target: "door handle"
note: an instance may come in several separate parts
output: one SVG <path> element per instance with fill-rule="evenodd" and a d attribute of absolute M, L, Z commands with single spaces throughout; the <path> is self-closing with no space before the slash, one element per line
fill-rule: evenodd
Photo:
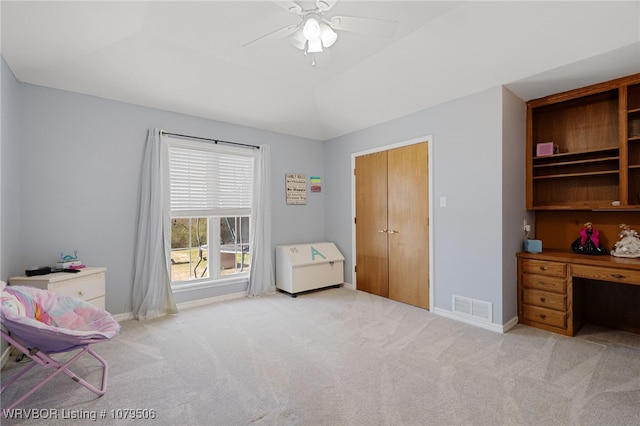
<path fill-rule="evenodd" d="M 399 233 L 398 231 L 394 230 L 388 230 L 388 233 L 393 234 Z"/>
<path fill-rule="evenodd" d="M 389 231 L 386 229 L 382 229 L 378 230 L 378 233 L 383 234 L 381 233 L 386 233 Z"/>

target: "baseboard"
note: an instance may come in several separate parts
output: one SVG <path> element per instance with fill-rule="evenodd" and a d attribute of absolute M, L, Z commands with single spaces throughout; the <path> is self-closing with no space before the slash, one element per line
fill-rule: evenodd
<path fill-rule="evenodd" d="M 513 318 L 505 324 L 503 326 L 503 333 L 505 333 L 514 327 L 519 323 L 518 317 L 516 316 Z"/>
<path fill-rule="evenodd" d="M 179 303 L 177 305 L 178 311 L 224 301 L 246 297 L 247 295 L 246 291 L 234 293 L 191 301 Z M 131 320 L 135 318 L 132 312 L 116 314 L 113 317 L 119 322 Z M 343 287 L 354 291 L 355 289 L 352 283 L 343 283 Z"/>
<path fill-rule="evenodd" d="M 177 304 L 178 311 L 183 310 L 210 304 L 230 300 L 246 297 L 248 292 L 243 291 L 241 292 L 233 293 L 224 295 L 206 298 L 181 303 Z"/>
<path fill-rule="evenodd" d="M 517 317 L 509 321 L 508 323 L 504 325 L 479 321 L 471 317 L 452 312 L 444 309 L 438 308 L 434 308 L 433 311 L 434 314 L 445 317 L 462 322 L 502 334 L 517 324 Z M 514 319 L 515 319 L 515 323 L 513 323 Z"/>
<path fill-rule="evenodd" d="M 239 292 L 225 295 L 201 299 L 187 302 L 179 303 L 176 305 L 179 311 L 192 308 L 228 300 L 236 299 L 244 297 L 248 294 L 244 290 L 243 292 Z M 113 315 L 116 320 L 120 322 L 135 319 L 135 315 L 131 312 L 126 313 L 118 314 Z"/>
<path fill-rule="evenodd" d="M 129 313 L 114 314 L 113 317 L 119 322 L 126 321 L 134 319 L 134 316 L 132 312 L 127 312 Z"/>

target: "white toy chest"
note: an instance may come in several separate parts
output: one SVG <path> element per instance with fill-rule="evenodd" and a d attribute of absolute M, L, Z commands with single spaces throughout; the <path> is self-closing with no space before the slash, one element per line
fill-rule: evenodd
<path fill-rule="evenodd" d="M 294 297 L 301 292 L 344 284 L 344 258 L 334 243 L 324 242 L 317 243 L 276 246 L 276 287 L 281 290 L 290 294 Z"/>

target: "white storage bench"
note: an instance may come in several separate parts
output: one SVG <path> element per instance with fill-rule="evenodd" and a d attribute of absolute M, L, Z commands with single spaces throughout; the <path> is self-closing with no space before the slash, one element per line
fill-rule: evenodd
<path fill-rule="evenodd" d="M 344 257 L 333 243 L 325 242 L 276 246 L 276 287 L 280 290 L 288 293 L 295 297 L 299 293 L 331 286 L 338 286 L 344 282 Z"/>

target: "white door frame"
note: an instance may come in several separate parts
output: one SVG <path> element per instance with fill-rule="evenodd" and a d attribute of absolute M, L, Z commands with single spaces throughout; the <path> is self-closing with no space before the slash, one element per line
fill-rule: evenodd
<path fill-rule="evenodd" d="M 354 173 L 356 157 L 424 142 L 428 144 L 428 169 L 429 213 L 429 305 L 429 310 L 433 313 L 435 296 L 434 269 L 434 254 L 433 250 L 434 246 L 434 228 L 433 211 L 434 213 L 433 190 L 433 135 L 425 136 L 392 144 L 357 152 L 351 154 L 351 178 L 352 182 L 351 186 L 352 204 L 352 261 L 355 266 L 356 262 L 356 225 L 354 219 L 356 216 L 356 197 L 355 190 L 356 182 Z M 353 288 L 357 290 L 357 279 L 354 267 L 351 269 Z"/>

